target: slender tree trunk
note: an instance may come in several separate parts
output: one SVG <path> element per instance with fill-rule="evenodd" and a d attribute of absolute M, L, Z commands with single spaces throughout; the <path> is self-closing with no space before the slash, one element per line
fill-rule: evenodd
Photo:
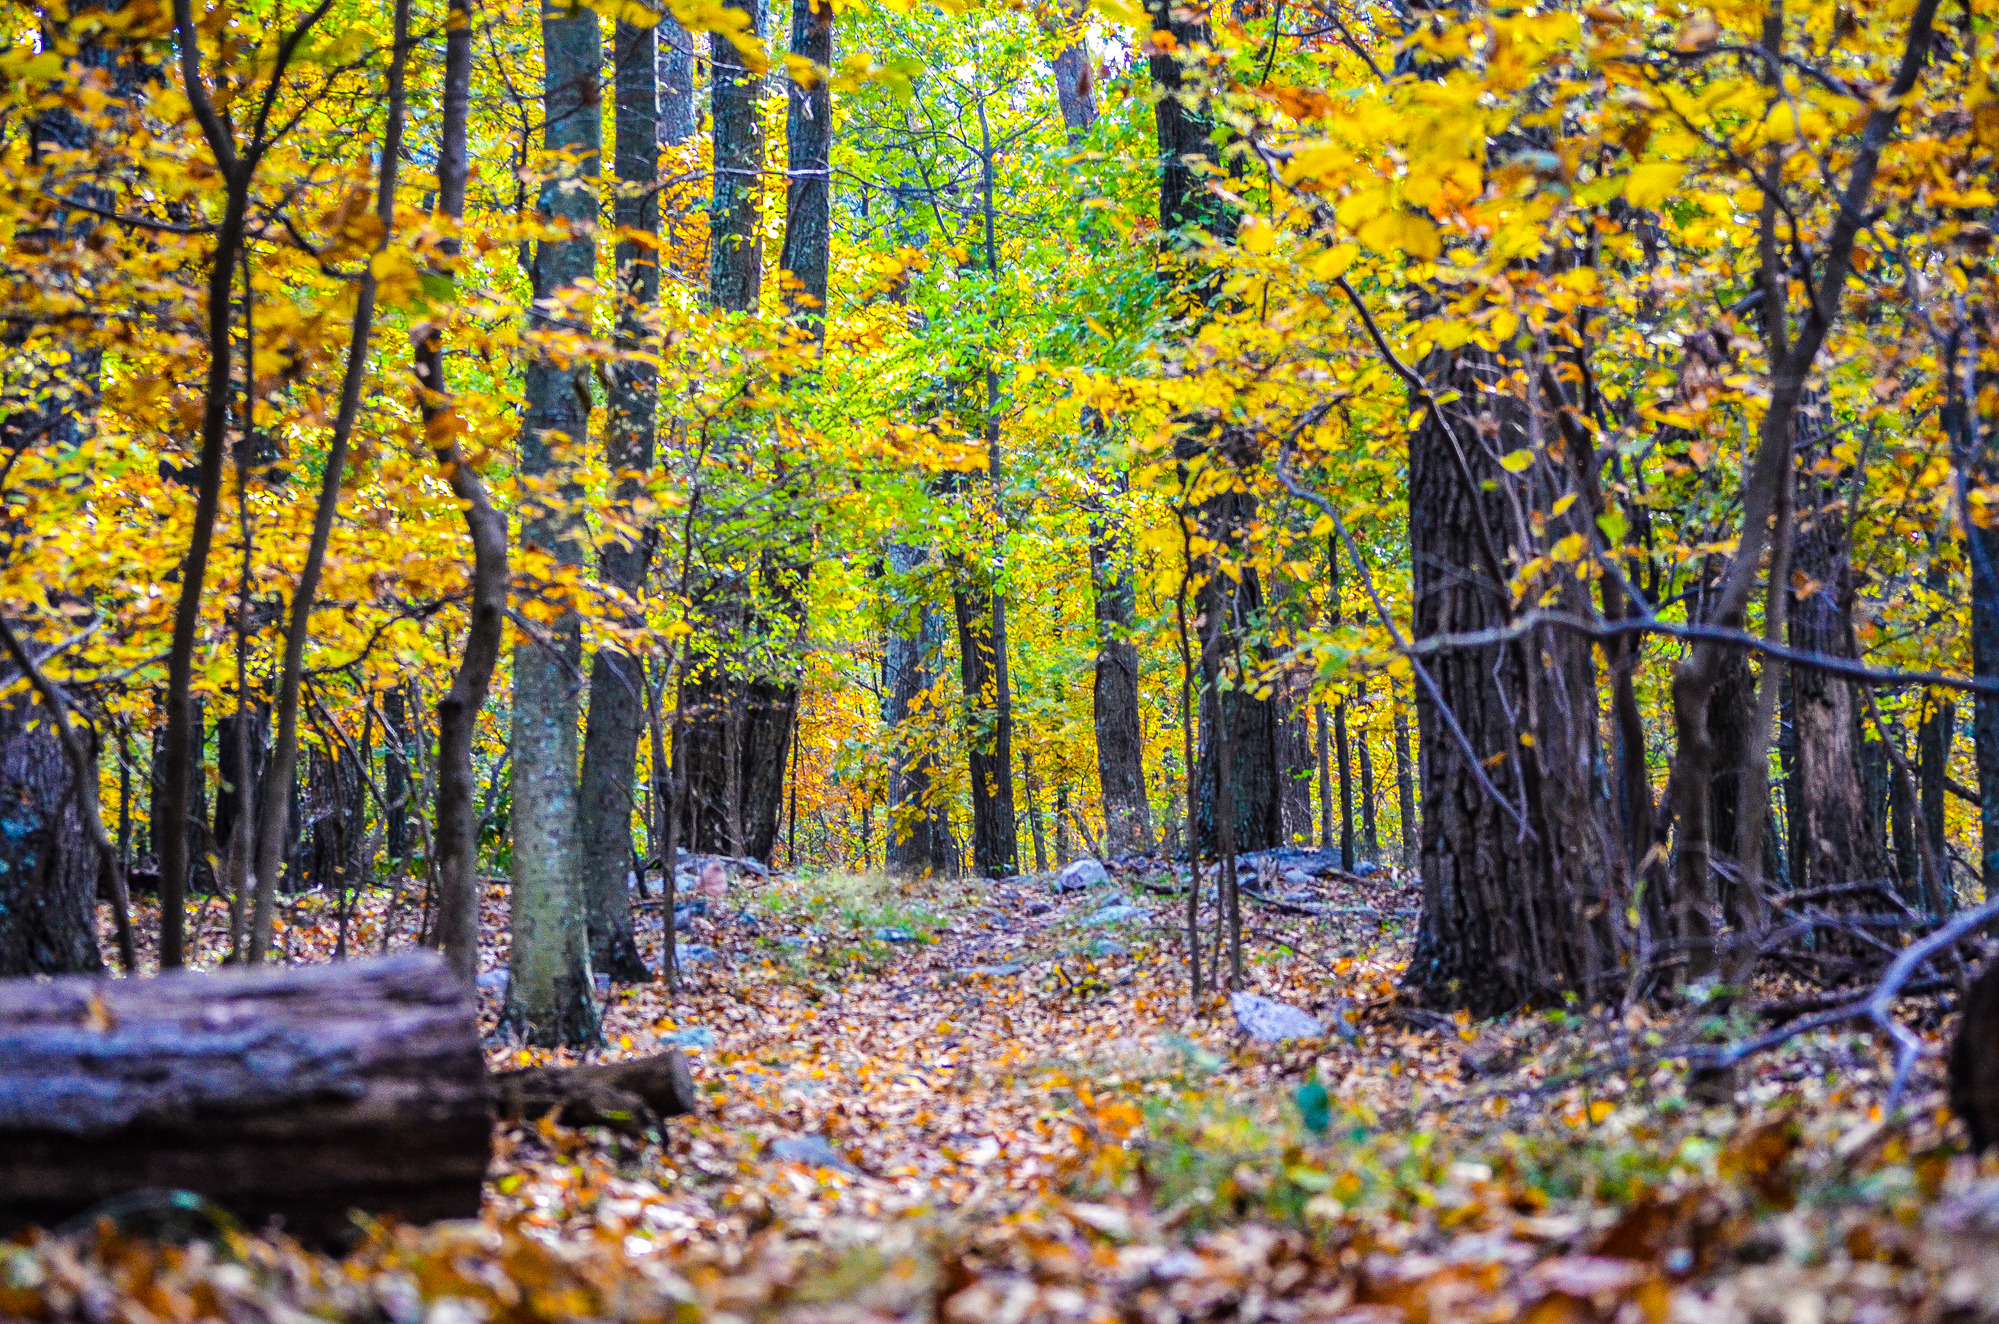
<path fill-rule="evenodd" d="M 478 974 L 481 899 L 477 863 L 480 822 L 473 754 L 476 725 L 502 645 L 509 584 L 507 520 L 493 505 L 483 482 L 457 444 L 463 425 L 456 414 L 445 373 L 442 330 L 427 324 L 413 331 L 417 387 L 427 438 L 456 498 L 464 504 L 473 554 L 468 629 L 459 665 L 439 704 L 435 816 L 437 919 L 430 934 L 454 970 L 469 981 Z M 451 0 L 445 51 L 443 109 L 438 150 L 438 215 L 452 228 L 462 219 L 469 172 L 467 141 L 472 57 L 471 0 Z M 455 265 L 460 243 L 454 235 L 442 245 L 442 259 Z"/>
<path fill-rule="evenodd" d="M 1340 820 L 1339 845 L 1342 869 L 1350 873 L 1355 866 L 1354 842 L 1353 805 L 1351 790 L 1351 760 L 1346 715 L 1346 704 L 1343 698 L 1334 707 L 1333 726 L 1337 768 Z"/>
<path fill-rule="evenodd" d="M 764 138 L 758 109 L 764 93 L 764 79 L 753 72 L 726 36 L 718 32 L 710 36 L 714 176 L 710 231 L 710 299 L 718 309 L 747 313 L 756 309 L 762 281 L 761 198 Z M 730 6 L 750 17 L 752 30 L 761 30 L 762 0 L 740 0 Z"/>
<path fill-rule="evenodd" d="M 1981 885 L 1986 896 L 1999 896 L 1999 694 L 1981 689 L 1974 698 L 1972 727 L 1979 803 Z M 1999 682 L 1999 527 L 1979 528 L 1974 525 L 1965 531 L 1971 569 L 1973 677 L 1989 682 Z"/>
<path fill-rule="evenodd" d="M 400 878 L 406 873 L 410 852 L 409 829 L 409 806 L 412 796 L 410 748 L 412 742 L 403 687 L 399 686 L 385 693 L 382 703 L 385 733 L 383 794 L 384 842 L 393 877 Z"/>
<path fill-rule="evenodd" d="M 293 597 L 275 706 L 278 730 L 268 769 L 269 781 L 258 798 L 257 865 L 249 957 L 254 964 L 267 958 L 275 914 L 276 877 L 282 862 L 288 803 L 280 791 L 293 778 L 298 748 L 298 712 L 305 654 L 311 631 L 311 615 L 337 512 L 349 447 L 368 370 L 377 288 L 372 264 L 363 270 L 359 283 L 338 412 L 322 475 L 309 546 Z M 393 231 L 397 173 L 402 154 L 405 112 L 404 76 L 408 61 L 410 0 L 396 0 L 388 83 L 389 103 L 378 178 L 376 218 L 382 230 L 378 248 L 386 246 Z"/>
<path fill-rule="evenodd" d="M 1953 703 L 1934 694 L 1927 697 L 1918 736 L 1918 780 L 1919 830 L 1928 841 L 1928 857 L 1939 861 L 1938 877 L 1925 879 L 1925 891 L 1940 918 L 1956 909 L 1955 889 L 1949 875 L 1945 819 L 1949 760 L 1955 734 L 1956 709 Z"/>
<path fill-rule="evenodd" d="M 1031 750 L 1024 746 L 1021 753 L 1023 791 L 1026 797 L 1026 811 L 1034 848 L 1036 873 L 1045 873 L 1049 868 L 1041 800 L 1043 789 L 1034 771 Z"/>
<path fill-rule="evenodd" d="M 1370 745 L 1364 728 L 1356 739 L 1360 780 L 1360 798 L 1362 825 L 1361 851 L 1365 859 L 1376 866 L 1380 864 L 1380 849 L 1377 820 L 1375 774 Z"/>
<path fill-rule="evenodd" d="M 638 664 L 614 643 L 606 642 L 593 659 L 580 788 L 582 875 L 593 968 L 623 982 L 637 982 L 650 977 L 635 942 L 628 878 L 637 857 L 632 834 L 636 757 L 647 714 Z M 616 248 L 619 361 L 610 373 L 606 462 L 618 476 L 618 498 L 628 518 L 654 464 L 657 369 L 638 355 L 648 340 L 647 317 L 659 301 L 659 274 L 655 247 L 641 239 L 621 237 Z M 659 171 L 659 142 L 656 28 L 620 22 L 614 32 L 617 191 L 613 217 L 621 235 L 657 236 L 661 227 L 656 188 Z M 650 536 L 635 543 L 607 538 L 599 554 L 604 580 L 635 596 L 643 589 L 650 553 Z"/>
<path fill-rule="evenodd" d="M 1136 621 L 1136 594 L 1129 563 L 1130 548 L 1122 522 L 1112 511 L 1092 509 L 1090 550 L 1097 646 L 1092 695 L 1100 790 L 1106 817 L 1104 851 L 1114 856 L 1152 849 L 1152 833 L 1143 762 L 1143 732 L 1139 704 L 1139 656 L 1132 634 Z M 1094 433 L 1102 431 L 1102 421 L 1093 414 L 1087 423 Z"/>
<path fill-rule="evenodd" d="M 1331 751 L 1330 713 L 1322 702 L 1314 707 L 1314 720 L 1318 785 L 1320 843 L 1321 849 L 1331 850 L 1337 841 L 1334 825 L 1334 775 Z"/>
<path fill-rule="evenodd" d="M 886 553 L 894 598 L 906 604 L 888 626 L 884 643 L 884 723 L 890 733 L 889 815 L 885 865 L 890 874 L 909 877 L 948 876 L 955 872 L 956 852 L 942 808 L 933 803 L 933 752 L 939 735 L 928 703 L 936 681 L 937 660 L 943 652 L 946 628 L 916 578 L 926 558 L 922 550 L 905 544 L 890 544 Z"/>
<path fill-rule="evenodd" d="M 960 563 L 954 576 L 953 601 L 957 621 L 962 686 L 971 720 L 968 742 L 973 816 L 972 835 L 974 870 L 983 877 L 1001 878 L 1018 874 L 1018 856 L 1003 659 L 1004 637 L 995 635 L 994 626 L 1003 624 L 1003 615 L 981 571 Z"/>
<path fill-rule="evenodd" d="M 1420 851 L 1416 803 L 1414 766 L 1410 748 L 1410 731 L 1406 707 L 1397 701 L 1394 714 L 1394 727 L 1397 789 L 1402 841 L 1402 863 L 1407 870 L 1416 868 Z"/>
<path fill-rule="evenodd" d="M 503 1024 L 529 1042 L 546 1046 L 595 1044 L 601 1035 L 592 982 L 585 901 L 579 881 L 578 727 L 581 653 L 579 621 L 569 612 L 514 648 L 511 973 Z M 600 167 L 602 51 L 598 15 L 587 7 L 558 6 L 551 2 L 543 9 L 545 139 L 548 150 L 574 159 L 573 178 L 546 181 L 540 209 L 551 220 L 569 224 L 571 238 L 541 242 L 536 257 L 536 301 L 528 329 L 533 337 L 556 334 L 553 313 L 570 289 L 595 277 L 598 176 Z M 553 506 L 529 498 L 521 514 L 521 541 L 564 566 L 581 563 L 581 532 L 570 501 L 577 493 L 558 450 L 587 442 L 589 435 L 588 371 L 538 349 L 528 363 L 520 464 L 523 475 L 553 485 L 560 494 Z"/>

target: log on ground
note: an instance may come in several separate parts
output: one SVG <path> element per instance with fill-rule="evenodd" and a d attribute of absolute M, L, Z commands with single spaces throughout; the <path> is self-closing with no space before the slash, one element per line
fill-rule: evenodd
<path fill-rule="evenodd" d="M 271 1223 L 311 1243 L 338 1241 L 351 1233 L 353 1210 L 415 1222 L 476 1215 L 491 1150 L 491 1081 L 481 1052 L 473 991 L 433 954 L 422 953 L 304 968 L 168 974 L 152 979 L 71 978 L 0 981 L 0 1224 L 55 1223 L 141 1190 L 187 1190 L 205 1197 L 253 1227 Z"/>
<path fill-rule="evenodd" d="M 504 1120 L 535 1121 L 554 1112 L 556 1121 L 567 1126 L 606 1126 L 635 1136 L 658 1130 L 663 1119 L 693 1113 L 696 1101 L 691 1073 L 683 1052 L 676 1048 L 642 1059 L 567 1068 L 538 1067 L 498 1073 L 494 1078 L 499 1116 Z"/>

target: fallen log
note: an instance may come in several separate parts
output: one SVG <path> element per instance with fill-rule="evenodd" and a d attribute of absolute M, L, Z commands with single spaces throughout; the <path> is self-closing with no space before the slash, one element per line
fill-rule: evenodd
<path fill-rule="evenodd" d="M 603 1126 L 636 1136 L 658 1131 L 664 1118 L 691 1114 L 696 1106 L 695 1088 L 685 1055 L 676 1047 L 648 1058 L 577 1067 L 536 1067 L 497 1073 L 494 1078 L 498 1117 L 510 1121 L 535 1121 L 552 1113 L 556 1122 L 570 1127 Z"/>
<path fill-rule="evenodd" d="M 144 1190 L 192 1190 L 254 1227 L 272 1223 L 310 1243 L 338 1242 L 352 1231 L 351 1210 L 416 1222 L 476 1215 L 491 1148 L 492 1087 L 481 1050 L 472 990 L 431 953 L 300 968 L 169 974 L 149 979 L 70 978 L 0 981 L 0 1224 L 51 1223 Z"/>

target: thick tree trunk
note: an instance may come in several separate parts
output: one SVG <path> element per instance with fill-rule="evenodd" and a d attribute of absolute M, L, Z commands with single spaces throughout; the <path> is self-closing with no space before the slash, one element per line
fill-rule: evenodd
<path fill-rule="evenodd" d="M 475 1216 L 490 1152 L 491 1095 L 470 988 L 428 953 L 324 966 L 124 980 L 78 977 L 0 986 L 0 1219 L 48 1223 L 140 1191 L 188 1190 L 209 1198 L 254 1226 L 278 1219 L 287 1233 L 312 1242 L 342 1241 L 353 1233 L 350 1210 L 414 1221 Z"/>
<path fill-rule="evenodd" d="M 885 860 L 888 872 L 902 877 L 951 876 L 957 871 L 957 853 L 942 806 L 932 803 L 934 751 L 943 733 L 937 726 L 938 710 L 924 706 L 931 698 L 945 644 L 945 624 L 914 577 L 925 561 L 922 550 L 902 544 L 890 544 L 886 557 L 898 594 L 908 607 L 888 624 L 885 642 L 883 721 L 890 731 L 889 819 Z"/>
<path fill-rule="evenodd" d="M 631 983 L 650 977 L 635 942 L 628 880 L 637 859 L 632 833 L 636 755 L 647 715 L 637 661 L 609 642 L 593 658 L 579 797 L 582 877 L 593 969 Z M 619 476 L 617 497 L 628 522 L 654 460 L 658 370 L 640 356 L 646 340 L 646 315 L 659 301 L 659 272 L 654 248 L 641 239 L 620 238 L 616 251 L 619 361 L 610 374 L 606 463 Z M 618 23 L 613 37 L 616 86 L 616 173 L 615 224 L 622 233 L 656 236 L 661 228 L 656 188 L 659 166 L 656 28 Z M 600 551 L 600 571 L 605 581 L 634 596 L 642 589 L 648 567 L 650 544 L 607 537 Z"/>
<path fill-rule="evenodd" d="M 1794 887 L 1818 887 L 1883 879 L 1887 865 L 1878 833 L 1868 825 L 1880 823 L 1880 814 L 1870 814 L 1862 778 L 1863 760 L 1858 700 L 1852 684 L 1800 665 L 1791 669 L 1798 778 L 1801 849 L 1792 867 Z M 1846 517 L 1834 494 L 1808 476 L 1801 476 L 1793 559 L 1796 575 L 1816 587 L 1794 600 L 1789 616 L 1789 642 L 1794 649 L 1841 658 L 1858 657 L 1851 617 L 1855 592 Z"/>
<path fill-rule="evenodd" d="M 1980 807 L 1980 884 L 1987 896 L 1999 896 L 1999 695 L 1983 689 L 1975 695 L 1972 725 Z M 1999 684 L 1999 526 L 1982 529 L 1973 526 L 1967 533 L 1967 553 L 1971 564 L 1973 669 L 1975 678 Z"/>
<path fill-rule="evenodd" d="M 1284 844 L 1310 843 L 1314 827 L 1311 780 L 1315 768 L 1308 685 L 1286 680 L 1273 696 L 1277 705 L 1277 748 L 1281 828 Z"/>
<path fill-rule="evenodd" d="M 578 707 L 581 655 L 579 624 L 573 614 L 550 623 L 515 648 L 513 718 L 511 976 L 503 1024 L 538 1045 L 588 1045 L 601 1034 L 592 986 L 585 904 L 578 873 L 581 862 L 578 804 Z M 545 146 L 576 158 L 575 179 L 547 181 L 540 204 L 545 216 L 574 226 L 570 239 L 543 241 L 536 256 L 536 306 L 530 320 L 530 335 L 553 335 L 552 302 L 595 274 L 602 54 L 598 16 L 586 7 L 548 8 L 543 13 Z M 522 472 L 574 496 L 574 481 L 563 471 L 557 448 L 586 443 L 590 433 L 587 370 L 538 352 L 528 364 L 520 463 Z M 521 516 L 521 541 L 568 566 L 581 562 L 580 530 L 570 509 L 545 507 L 530 499 Z"/>
<path fill-rule="evenodd" d="M 1213 686 L 1204 688 L 1201 701 L 1197 761 L 1197 840 L 1218 842 L 1217 748 L 1218 722 L 1225 720 L 1232 768 L 1234 850 L 1242 852 L 1270 849 L 1285 844 L 1278 707 L 1271 699 L 1259 699 L 1238 681 L 1220 694 L 1220 718 Z M 1204 655 L 1211 652 L 1226 663 L 1234 663 L 1235 645 L 1264 611 L 1260 578 L 1253 569 L 1244 568 L 1240 585 L 1217 572 L 1202 589 L 1201 608 L 1204 618 Z M 1209 515 L 1241 509 L 1239 498 L 1225 497 L 1210 504 Z M 1209 534 L 1219 542 L 1232 537 L 1227 526 Z M 1243 666 L 1253 670 L 1257 660 L 1243 657 Z"/>
<path fill-rule="evenodd" d="M 786 296 L 793 317 L 809 327 L 815 340 L 823 341 L 830 274 L 830 153 L 832 137 L 831 63 L 833 58 L 834 18 L 831 0 L 792 0 L 790 50 L 794 59 L 809 62 L 815 71 L 808 88 L 794 78 L 789 85 L 787 126 L 788 178 L 785 231 L 781 265 L 798 283 Z"/>
<path fill-rule="evenodd" d="M 104 969 L 96 938 L 96 897 L 99 868 L 98 851 L 78 811 L 73 773 L 60 740 L 31 693 L 22 692 L 0 703 L 0 948 L 0 976 L 88 973 Z M 6 682 L 18 681 L 20 672 L 4 671 Z"/>
<path fill-rule="evenodd" d="M 1425 662 L 1463 737 L 1447 726 L 1436 697 L 1418 686 L 1418 732 L 1422 754 L 1421 850 L 1422 920 L 1407 980 L 1423 1002 L 1490 1015 L 1575 994 L 1585 1006 L 1613 994 L 1622 976 L 1622 871 L 1606 816 L 1610 798 L 1598 775 L 1601 758 L 1596 676 L 1587 639 L 1544 627 L 1509 645 L 1454 649 Z M 1516 531 L 1499 539 L 1512 507 L 1501 488 L 1512 483 L 1523 508 L 1546 510 L 1567 489 L 1566 466 L 1543 458 L 1517 476 L 1503 471 L 1497 458 L 1555 430 L 1529 428 L 1528 404 L 1501 384 L 1513 367 L 1463 350 L 1430 365 L 1432 379 L 1485 403 L 1488 436 L 1477 435 L 1462 416 L 1428 415 L 1411 442 L 1410 506 L 1415 638 L 1504 627 L 1513 601 L 1500 548 L 1527 541 Z M 1549 523 L 1541 536 L 1553 541 L 1589 518 L 1579 512 Z M 1562 592 L 1580 592 L 1568 576 Z"/>
<path fill-rule="evenodd" d="M 762 283 L 761 202 L 764 141 L 759 109 L 765 81 L 746 66 L 742 56 L 724 34 L 715 33 L 710 36 L 713 143 L 713 201 L 710 226 L 710 299 L 716 307 L 733 312 L 755 311 Z M 751 17 L 753 28 L 761 29 L 763 0 L 740 0 L 730 6 Z"/>

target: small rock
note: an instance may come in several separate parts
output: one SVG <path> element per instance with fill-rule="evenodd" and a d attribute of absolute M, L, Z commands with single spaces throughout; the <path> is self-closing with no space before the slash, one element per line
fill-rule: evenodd
<path fill-rule="evenodd" d="M 915 937 L 908 930 L 898 927 L 888 927 L 876 930 L 874 936 L 877 941 L 892 943 L 907 943 L 915 941 Z"/>
<path fill-rule="evenodd" d="M 503 968 L 480 973 L 475 980 L 478 989 L 497 991 L 503 998 L 507 992 L 510 984 L 510 970 Z"/>
<path fill-rule="evenodd" d="M 974 966 L 960 972 L 967 976 L 1006 977 L 1021 973 L 1025 968 L 1025 964 L 1018 962 L 1008 962 L 1003 964 Z"/>
<path fill-rule="evenodd" d="M 782 1137 L 770 1143 L 767 1152 L 770 1157 L 779 1161 L 799 1164 L 815 1168 L 827 1168 L 858 1176 L 860 1170 L 836 1151 L 824 1137 L 815 1135 Z"/>
<path fill-rule="evenodd" d="M 804 949 L 810 946 L 810 939 L 802 935 L 788 935 L 779 939 L 780 944 L 787 947 L 797 949 Z"/>
<path fill-rule="evenodd" d="M 720 955 L 713 947 L 702 944 L 689 943 L 676 944 L 675 957 L 677 966 L 684 967 L 719 963 Z"/>
<path fill-rule="evenodd" d="M 1082 920 L 1083 925 L 1095 927 L 1102 926 L 1143 918 L 1146 912 L 1139 907 L 1127 904 L 1116 904 L 1100 909 Z"/>
<path fill-rule="evenodd" d="M 608 973 L 597 972 L 593 974 L 593 983 L 596 993 L 599 998 L 607 997 L 611 991 L 612 981 Z"/>
<path fill-rule="evenodd" d="M 1053 885 L 1056 891 L 1078 891 L 1109 882 L 1108 874 L 1101 863 L 1093 859 L 1083 858 L 1075 861 L 1066 866 L 1057 877 Z"/>
<path fill-rule="evenodd" d="M 1090 954 L 1094 957 L 1102 958 L 1128 955 L 1130 950 L 1122 944 L 1112 940 L 1099 938 L 1092 941 L 1090 945 Z"/>
<path fill-rule="evenodd" d="M 1371 877 L 1380 872 L 1379 867 L 1372 861 L 1363 860 L 1356 863 L 1354 871 L 1355 876 L 1363 878 Z"/>
<path fill-rule="evenodd" d="M 728 880 L 726 870 L 719 860 L 712 859 L 703 864 L 695 890 L 702 896 L 718 899 L 726 897 L 728 889 Z"/>
<path fill-rule="evenodd" d="M 1295 904 L 1308 903 L 1315 900 L 1315 894 L 1309 891 L 1299 890 L 1281 894 L 1278 899 L 1285 902 Z"/>
<path fill-rule="evenodd" d="M 1317 1039 L 1326 1037 L 1326 1027 L 1314 1017 L 1296 1007 L 1258 995 L 1238 992 L 1231 996 L 1231 1005 L 1239 1026 L 1251 1039 L 1258 1042 L 1273 1043 L 1294 1039 Z"/>
<path fill-rule="evenodd" d="M 1028 904 L 1024 909 L 1024 913 L 1029 916 L 1036 916 L 1048 913 L 1053 907 L 1050 903 L 1043 901 L 1036 901 Z"/>
<path fill-rule="evenodd" d="M 660 1036 L 661 1042 L 684 1048 L 712 1048 L 716 1041 L 713 1030 L 704 1026 L 683 1028 Z"/>
<path fill-rule="evenodd" d="M 1285 871 L 1282 876 L 1284 881 L 1298 887 L 1303 887 L 1311 885 L 1314 877 L 1300 869 L 1292 868 Z"/>

